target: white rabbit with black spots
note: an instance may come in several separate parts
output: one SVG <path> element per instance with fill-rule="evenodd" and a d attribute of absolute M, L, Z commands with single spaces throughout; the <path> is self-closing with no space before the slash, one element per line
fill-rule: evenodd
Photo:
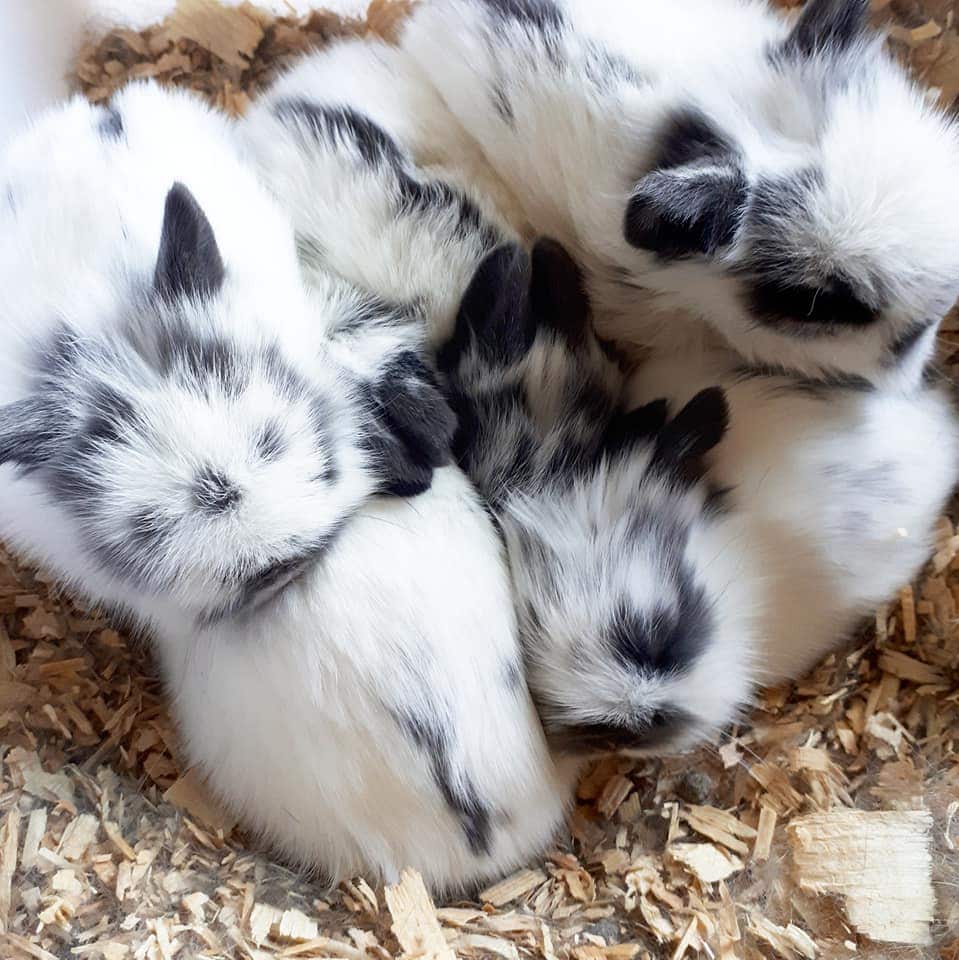
<path fill-rule="evenodd" d="M 708 479 L 725 490 L 729 510 L 749 516 L 754 550 L 769 572 L 759 640 L 761 677 L 769 683 L 797 677 L 852 634 L 856 627 L 916 574 L 933 551 L 935 526 L 959 477 L 959 428 L 954 399 L 945 385 L 931 380 L 912 391 L 878 390 L 863 386 L 828 386 L 744 367 L 734 354 L 718 352 L 652 358 L 627 385 L 627 407 L 666 397 L 671 410 L 678 410 L 703 387 L 720 384 L 729 404 L 729 427 L 721 442 L 706 457 Z"/>
<path fill-rule="evenodd" d="M 459 422 L 453 451 L 495 511 L 508 548 L 529 684 L 555 752 L 573 756 L 618 750 L 639 754 L 679 751 L 714 735 L 737 717 L 752 695 L 757 669 L 758 575 L 749 553 L 740 548 L 745 536 L 740 516 L 725 516 L 707 485 L 697 481 L 701 459 L 724 434 L 727 410 L 721 389 L 704 389 L 668 422 L 663 401 L 625 416 L 618 410 L 620 373 L 590 332 L 589 306 L 579 270 L 559 244 L 542 239 L 529 256 L 516 246 L 503 246 L 488 257 L 465 295 L 453 338 L 439 352 Z"/>
<path fill-rule="evenodd" d="M 377 363 L 362 331 L 390 327 L 390 317 L 370 295 L 317 271 L 303 287 L 290 224 L 240 161 L 228 123 L 186 96 L 137 85 L 101 109 L 77 100 L 44 116 L 0 159 L 0 176 L 9 189 L 0 242 L 4 297 L 0 315 L 8 348 L 0 362 L 0 536 L 86 597 L 127 614 L 151 633 L 189 762 L 199 766 L 217 795 L 288 858 L 339 878 L 356 873 L 392 881 L 410 864 L 437 890 L 456 890 L 506 872 L 550 842 L 563 816 L 571 786 L 551 760 L 523 678 L 509 580 L 501 544 L 479 497 L 455 466 L 433 471 L 446 454 L 453 419 L 413 343 Z M 379 490 L 422 493 L 415 499 L 372 496 Z M 367 361 L 375 376 L 355 376 Z"/>
<path fill-rule="evenodd" d="M 930 103 L 867 28 L 868 0 L 808 0 L 795 24 L 760 0 L 685 0 L 667 5 L 651 0 L 434 0 L 416 7 L 400 43 L 430 77 L 446 105 L 520 204 L 534 231 L 563 241 L 585 265 L 601 334 L 641 346 L 683 350 L 691 341 L 725 340 L 748 362 L 825 380 L 915 386 L 930 359 L 937 324 L 959 293 L 959 140 L 954 124 Z"/>

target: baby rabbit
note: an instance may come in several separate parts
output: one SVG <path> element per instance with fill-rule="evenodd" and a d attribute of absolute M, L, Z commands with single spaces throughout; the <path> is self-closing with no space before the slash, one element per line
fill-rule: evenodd
<path fill-rule="evenodd" d="M 755 675 L 758 572 L 747 551 L 740 550 L 741 523 L 723 517 L 708 487 L 698 481 L 699 461 L 724 435 L 728 410 L 721 389 L 703 389 L 668 421 L 664 402 L 654 402 L 627 416 L 617 413 L 621 375 L 590 332 L 588 299 L 577 266 L 559 244 L 543 240 L 527 255 L 515 245 L 498 247 L 483 264 L 465 295 L 453 337 L 439 355 L 459 420 L 453 451 L 494 509 L 508 547 L 529 683 L 554 751 L 575 756 L 619 749 L 634 754 L 681 750 L 721 730 L 749 699 Z"/>
<path fill-rule="evenodd" d="M 390 316 L 370 297 L 329 276 L 304 291 L 289 225 L 237 158 L 227 124 L 188 97 L 145 86 L 129 88 L 106 110 L 75 101 L 41 118 L 0 163 L 11 203 L 3 214 L 0 254 L 5 299 L 0 311 L 8 347 L 0 362 L 0 534 L 84 595 L 129 613 L 152 634 L 188 760 L 200 767 L 221 799 L 290 858 L 340 876 L 362 871 L 373 879 L 395 880 L 401 867 L 413 864 L 437 890 L 462 888 L 511 869 L 549 841 L 562 818 L 570 787 L 550 758 L 522 674 L 508 575 L 500 541 L 476 493 L 454 466 L 432 473 L 426 434 L 445 455 L 451 420 L 431 374 L 410 348 L 377 363 L 360 330 L 389 328 Z M 334 359 L 349 341 L 378 373 L 365 381 Z M 406 484 L 424 492 L 414 501 L 370 495 Z"/>
<path fill-rule="evenodd" d="M 739 358 L 725 350 L 677 357 L 669 355 L 651 358 L 628 383 L 626 404 L 641 406 L 664 396 L 676 411 L 705 386 L 720 384 L 729 403 L 729 427 L 723 439 L 706 456 L 710 483 L 725 490 L 728 513 L 746 515 L 751 533 L 747 548 L 755 552 L 764 570 L 762 615 L 759 621 L 759 674 L 767 683 L 799 676 L 852 632 L 859 622 L 916 575 L 932 551 L 935 524 L 944 509 L 959 474 L 959 426 L 954 405 L 944 386 L 931 380 L 911 392 L 832 386 L 744 368 Z"/>
<path fill-rule="evenodd" d="M 959 290 L 959 144 L 954 126 L 929 103 L 867 29 L 868 0 L 808 0 L 794 24 L 758 0 L 685 0 L 667 5 L 651 0 L 436 0 L 416 7 L 401 40 L 517 199 L 535 231 L 561 238 L 585 264 L 602 334 L 644 346 L 683 350 L 688 342 L 720 337 L 749 362 L 824 380 L 916 385 L 931 354 L 937 325 Z"/>

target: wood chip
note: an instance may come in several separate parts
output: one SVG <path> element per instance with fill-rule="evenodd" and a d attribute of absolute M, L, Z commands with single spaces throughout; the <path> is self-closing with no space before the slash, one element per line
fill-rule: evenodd
<path fill-rule="evenodd" d="M 419 874 L 411 870 L 404 870 L 398 884 L 386 887 L 384 892 L 386 903 L 393 920 L 391 928 L 407 957 L 423 960 L 456 960 L 454 951 L 447 944 L 438 921 L 433 903 Z"/>
<path fill-rule="evenodd" d="M 935 900 L 931 879 L 930 847 L 932 818 L 928 811 L 878 812 L 837 810 L 799 818 L 790 823 L 787 829 L 800 886 L 804 889 L 824 894 L 839 894 L 844 898 L 848 920 L 860 932 L 878 941 L 925 945 L 930 942 L 929 925 L 934 918 Z"/>
<path fill-rule="evenodd" d="M 246 67 L 264 35 L 263 27 L 257 19 L 247 13 L 245 9 L 230 9 L 213 0 L 178 0 L 175 10 L 165 25 L 166 35 L 172 39 L 186 38 L 214 54 L 226 63 L 241 68 Z"/>
<path fill-rule="evenodd" d="M 763 862 L 769 858 L 777 820 L 776 811 L 767 806 L 761 806 L 756 837 L 754 844 L 752 856 L 754 861 Z"/>
<path fill-rule="evenodd" d="M 674 843 L 668 849 L 668 858 L 681 864 L 700 880 L 705 883 L 713 883 L 726 879 L 744 868 L 743 861 L 714 844 L 704 843 Z"/>
<path fill-rule="evenodd" d="M 3 829 L 3 840 L 0 846 L 0 933 L 5 932 L 8 928 L 11 901 L 13 876 L 17 866 L 20 814 L 18 809 L 15 805 L 9 811 L 5 819 Z"/>
<path fill-rule="evenodd" d="M 197 769 L 193 768 L 181 776 L 164 794 L 164 800 L 186 811 L 207 826 L 226 834 L 232 830 L 236 823 L 236 818 L 227 812 L 211 795 L 202 777 Z"/>
<path fill-rule="evenodd" d="M 499 907 L 525 896 L 547 880 L 546 874 L 540 870 L 521 870 L 483 891 L 479 895 L 479 899 L 494 906 Z"/>

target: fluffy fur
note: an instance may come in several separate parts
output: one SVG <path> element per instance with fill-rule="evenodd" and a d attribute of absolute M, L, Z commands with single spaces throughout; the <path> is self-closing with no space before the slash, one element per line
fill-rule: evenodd
<path fill-rule="evenodd" d="M 951 396 L 942 384 L 928 383 L 911 392 L 831 387 L 742 366 L 736 357 L 720 351 L 709 354 L 653 358 L 627 385 L 628 406 L 666 397 L 672 410 L 678 410 L 701 388 L 720 383 L 729 402 L 730 420 L 726 436 L 707 456 L 709 481 L 727 490 L 728 513 L 744 519 L 747 540 L 740 546 L 751 552 L 762 573 L 757 678 L 767 683 L 798 677 L 850 634 L 859 623 L 918 573 L 932 550 L 934 529 L 959 476 L 959 425 Z"/>
<path fill-rule="evenodd" d="M 416 9 L 401 44 L 428 74 L 449 109 L 514 195 L 535 232 L 560 238 L 585 262 L 602 332 L 644 347 L 674 349 L 719 335 L 750 363 L 767 364 L 826 380 L 857 378 L 892 385 L 916 384 L 931 353 L 937 323 L 959 291 L 959 196 L 951 186 L 959 174 L 956 130 L 925 98 L 865 27 L 867 0 L 810 0 L 795 26 L 758 0 L 686 0 L 665 6 L 652 0 L 437 0 Z"/>
<path fill-rule="evenodd" d="M 506 871 L 550 841 L 571 788 L 550 758 L 523 680 L 508 575 L 501 544 L 472 488 L 454 466 L 436 473 L 436 485 L 414 501 L 372 497 L 379 489 L 428 489 L 436 462 L 446 456 L 452 420 L 414 340 L 379 356 L 395 315 L 373 297 L 318 271 L 304 288 L 289 223 L 239 160 L 228 124 L 187 97 L 144 85 L 122 93 L 107 110 L 76 101 L 47 115 L 11 147 L 0 168 L 14 201 L 4 213 L 2 240 L 4 354 L 0 414 L 0 535 L 93 600 L 123 609 L 153 634 L 189 760 L 199 765 L 223 800 L 292 859 L 339 876 L 359 873 L 394 881 L 403 865 L 414 865 L 437 890 L 455 890 Z"/>
<path fill-rule="evenodd" d="M 464 299 L 454 336 L 439 355 L 461 423 L 453 445 L 458 458 L 493 505 L 508 547 L 530 686 L 554 749 L 575 755 L 616 750 L 642 754 L 684 749 L 717 732 L 734 718 L 751 693 L 753 680 L 755 583 L 746 555 L 715 561 L 736 535 L 738 521 L 723 522 L 707 502 L 708 488 L 695 480 L 699 459 L 723 434 L 727 409 L 720 390 L 704 390 L 668 423 L 661 403 L 627 417 L 617 413 L 620 373 L 590 333 L 587 301 L 578 269 L 559 245 L 541 240 L 530 258 L 517 246 L 499 248 L 483 264 Z"/>

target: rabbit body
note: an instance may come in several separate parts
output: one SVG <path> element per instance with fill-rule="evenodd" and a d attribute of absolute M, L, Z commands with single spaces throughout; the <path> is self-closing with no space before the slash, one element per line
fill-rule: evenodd
<path fill-rule="evenodd" d="M 439 0 L 416 8 L 400 44 L 428 75 L 448 108 L 516 199 L 534 232 L 558 238 L 585 264 L 601 334 L 638 346 L 681 351 L 694 344 L 725 341 L 748 362 L 787 369 L 809 378 L 915 385 L 930 358 L 936 326 L 959 292 L 959 240 L 954 227 L 959 148 L 953 127 L 925 98 L 866 28 L 867 0 L 810 0 L 796 24 L 756 0 L 688 0 L 665 7 L 650 0 L 626 4 L 608 0 Z"/>

